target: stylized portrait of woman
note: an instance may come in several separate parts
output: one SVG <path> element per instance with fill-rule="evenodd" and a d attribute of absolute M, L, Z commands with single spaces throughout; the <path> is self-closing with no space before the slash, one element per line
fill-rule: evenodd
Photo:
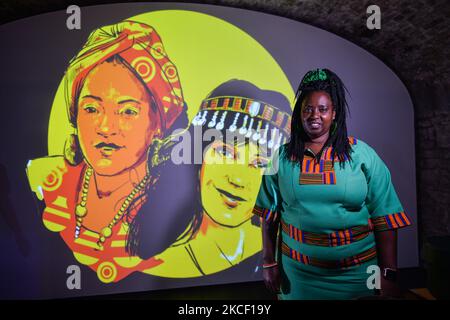
<path fill-rule="evenodd" d="M 76 57 L 72 59 L 65 75 L 65 88 L 69 120 L 75 131 L 66 144 L 63 156 L 40 158 L 29 162 L 27 172 L 32 189 L 40 200 L 44 200 L 43 222 L 49 230 L 59 233 L 78 261 L 96 271 L 100 280 L 106 283 L 119 281 L 134 271 L 143 271 L 159 263 L 151 256 L 161 252 L 177 239 L 189 224 L 191 217 L 157 217 L 162 213 L 151 208 L 151 198 L 157 196 L 158 172 L 158 142 L 167 137 L 173 129 L 187 127 L 187 118 L 182 91 L 176 68 L 169 58 L 158 34 L 151 26 L 131 21 L 124 21 L 117 24 L 103 27 L 94 31 Z M 141 228 L 140 219 L 146 215 L 146 221 L 154 221 L 153 228 L 164 231 L 164 237 L 159 231 L 152 232 Z M 147 256 L 144 260 L 137 256 L 144 236 Z M 176 219 L 177 225 L 166 226 Z"/>
<path fill-rule="evenodd" d="M 202 103 L 199 111 L 194 118 L 188 131 L 192 147 L 190 160 L 194 162 L 196 149 L 200 146 L 201 163 L 196 165 L 197 188 L 191 188 L 198 198 L 193 207 L 196 218 L 193 229 L 197 231 L 191 240 L 170 248 L 156 257 L 163 262 L 147 272 L 156 275 L 171 277 L 194 277 L 211 274 L 233 267 L 261 251 L 262 244 L 259 218 L 253 216 L 252 212 L 261 182 L 261 175 L 268 163 L 270 154 L 289 138 L 291 118 L 291 109 L 288 101 L 280 92 L 261 90 L 249 82 L 238 80 L 231 80 L 215 88 Z M 251 267 L 252 272 L 256 266 L 256 261 Z M 180 186 L 184 184 L 178 180 Z"/>

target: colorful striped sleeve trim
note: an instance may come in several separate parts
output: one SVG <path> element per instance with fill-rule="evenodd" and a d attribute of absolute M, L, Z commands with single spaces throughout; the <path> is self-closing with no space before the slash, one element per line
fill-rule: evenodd
<path fill-rule="evenodd" d="M 402 211 L 403 212 L 399 212 L 378 217 L 374 218 L 371 218 L 371 222 L 373 226 L 374 231 L 382 231 L 396 229 L 404 227 L 411 225 L 411 222 L 408 216 Z"/>
<path fill-rule="evenodd" d="M 266 221 L 272 221 L 276 220 L 277 216 L 277 212 L 266 208 L 260 207 L 255 205 L 252 211 L 253 213 L 254 214 L 262 218 Z"/>

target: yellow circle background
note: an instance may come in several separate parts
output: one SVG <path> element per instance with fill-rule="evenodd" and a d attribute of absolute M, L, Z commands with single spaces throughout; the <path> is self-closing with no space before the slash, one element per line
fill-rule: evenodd
<path fill-rule="evenodd" d="M 180 10 L 162 10 L 142 14 L 126 19 L 144 23 L 154 27 L 161 37 L 167 54 L 178 70 L 184 97 L 188 107 L 188 116 L 190 120 L 194 117 L 203 99 L 215 88 L 222 83 L 232 79 L 247 80 L 261 89 L 277 91 L 284 95 L 291 103 L 294 98 L 294 92 L 287 77 L 276 61 L 262 45 L 244 31 L 230 23 L 218 18 L 205 14 L 192 11 Z M 69 122 L 63 87 L 63 81 L 61 81 L 54 99 L 49 123 L 48 138 L 48 155 L 59 155 L 63 153 L 63 149 L 67 136 L 73 132 Z"/>

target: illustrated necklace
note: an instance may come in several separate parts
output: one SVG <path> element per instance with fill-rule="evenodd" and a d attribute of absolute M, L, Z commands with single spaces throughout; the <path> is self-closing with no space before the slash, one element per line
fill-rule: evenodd
<path fill-rule="evenodd" d="M 120 208 L 117 213 L 112 220 L 106 227 L 101 230 L 99 240 L 97 243 L 99 247 L 102 247 L 107 238 L 111 237 L 112 233 L 112 229 L 122 217 L 128 208 L 135 195 L 143 189 L 149 180 L 149 175 L 147 174 L 141 181 L 131 192 L 126 198 L 123 202 Z M 87 198 L 90 180 L 94 170 L 90 167 L 88 167 L 85 172 L 83 179 L 83 182 L 81 194 L 81 201 L 77 204 L 75 212 L 76 214 L 76 218 L 75 238 L 76 240 L 79 236 L 83 220 L 86 216 L 88 212 L 86 206 L 87 202 Z"/>

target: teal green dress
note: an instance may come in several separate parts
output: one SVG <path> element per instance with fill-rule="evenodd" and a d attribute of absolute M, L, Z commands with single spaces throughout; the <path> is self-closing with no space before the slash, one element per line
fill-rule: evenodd
<path fill-rule="evenodd" d="M 373 290 L 367 288 L 367 280 L 372 273 L 367 272 L 368 267 L 377 263 L 374 232 L 404 227 L 412 224 L 403 209 L 392 184 L 389 171 L 384 163 L 372 148 L 362 141 L 354 138 L 348 138 L 353 150 L 351 154 L 352 160 L 343 162 L 344 166 L 337 159 L 333 164 L 331 156 L 332 147 L 325 148 L 318 160 L 307 150 L 301 167 L 282 156 L 285 145 L 280 148 L 280 156 L 273 159 L 263 178 L 255 206 L 253 212 L 264 219 L 279 221 L 281 225 L 281 249 L 278 256 L 282 280 L 280 299 L 352 299 L 373 294 Z"/>

